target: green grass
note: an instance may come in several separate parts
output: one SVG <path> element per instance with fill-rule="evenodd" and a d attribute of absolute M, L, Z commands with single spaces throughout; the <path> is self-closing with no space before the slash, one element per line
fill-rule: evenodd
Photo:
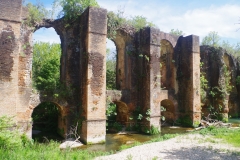
<path fill-rule="evenodd" d="M 216 137 L 214 138 L 218 138 L 224 140 L 226 143 L 231 144 L 236 147 L 240 147 L 240 129 L 234 129 L 222 128 L 208 127 L 210 128 L 203 129 L 199 131 L 200 134 L 205 135 L 210 135 Z"/>
<path fill-rule="evenodd" d="M 5 148 L 1 146 L 0 147 L 0 159 L 3 160 L 24 160 L 28 159 L 41 160 L 50 160 L 48 159 L 55 160 L 82 160 L 80 159 L 89 160 L 94 159 L 95 157 L 112 154 L 112 152 L 93 152 L 85 150 L 77 149 L 79 150 L 60 150 L 59 147 L 59 143 L 54 141 L 50 141 L 50 142 L 46 144 L 38 143 L 36 142 L 32 144 L 30 143 L 25 143 L 25 146 L 18 147 L 12 148 Z M 199 133 L 203 135 L 208 135 L 213 136 L 213 138 L 223 139 L 224 141 L 225 142 L 233 145 L 237 147 L 240 147 L 240 129 L 232 129 L 222 128 L 208 127 L 210 128 L 203 129 L 195 133 Z M 166 134 L 162 136 L 160 136 L 149 141 L 143 143 L 137 142 L 133 144 L 127 145 L 122 145 L 119 150 L 122 150 L 148 143 L 157 142 L 163 141 L 178 136 L 178 134 Z"/>
<path fill-rule="evenodd" d="M 0 159 L 3 160 L 25 160 L 27 159 L 40 160 L 82 160 L 82 159 L 86 160 L 90 160 L 96 157 L 111 154 L 108 152 L 90 152 L 86 150 L 60 150 L 59 147 L 60 144 L 56 142 L 52 141 L 50 143 L 46 144 L 35 143 L 32 145 L 30 145 L 23 147 L 12 149 L 4 149 L 0 147 Z"/>
<path fill-rule="evenodd" d="M 82 159 L 86 160 L 90 160 L 95 158 L 95 157 L 112 154 L 114 152 L 99 152 L 101 151 L 93 152 L 79 149 L 73 150 L 60 150 L 59 147 L 60 143 L 55 141 L 51 141 L 48 143 L 40 143 L 36 142 L 32 143 L 25 143 L 25 145 L 24 146 L 8 148 L 1 146 L 0 147 L 0 159 L 3 160 L 24 160 L 28 159 L 41 160 L 50 160 L 48 159 L 55 160 L 82 160 Z M 177 136 L 177 134 L 167 134 L 163 136 L 160 136 L 149 141 L 144 143 L 136 142 L 134 144 L 128 145 L 122 145 L 119 150 L 123 150 L 129 148 L 147 143 L 156 142 L 162 141 Z"/>

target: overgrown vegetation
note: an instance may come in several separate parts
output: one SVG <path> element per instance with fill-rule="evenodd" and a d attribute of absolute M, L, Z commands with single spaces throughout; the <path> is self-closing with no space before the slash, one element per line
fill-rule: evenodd
<path fill-rule="evenodd" d="M 96 0 L 55 0 L 54 3 L 55 6 L 59 6 L 63 9 L 58 13 L 58 18 L 63 17 L 68 21 L 75 21 L 77 18 L 79 16 L 84 12 L 87 7 L 91 6 L 95 7 L 99 7 L 99 5 Z"/>
<path fill-rule="evenodd" d="M 13 122 L 11 117 L 3 116 L 1 117 L 0 118 L 0 150 L 3 151 L 10 151 L 16 149 L 18 149 L 25 146 L 32 144 L 32 143 L 23 133 L 23 135 L 19 133 L 16 129 L 17 125 Z M 0 158 L 2 154 L 0 152 Z"/>
<path fill-rule="evenodd" d="M 186 34 L 182 31 L 177 29 L 171 29 L 171 31 L 169 33 L 176 36 L 184 36 Z"/>
<path fill-rule="evenodd" d="M 60 44 L 52 44 L 43 42 L 39 42 L 34 44 L 33 57 L 33 85 L 37 90 L 42 91 L 53 93 L 60 87 L 60 61 L 61 51 Z"/>
<path fill-rule="evenodd" d="M 231 44 L 227 41 L 221 41 L 221 37 L 218 34 L 218 32 L 212 31 L 208 33 L 208 35 L 203 38 L 201 45 L 207 45 L 215 47 L 220 47 L 226 50 L 227 53 L 232 55 L 237 58 L 238 57 L 240 56 L 240 43 L 234 44 L 236 45 L 232 44 Z"/>
<path fill-rule="evenodd" d="M 143 28 L 146 27 L 152 27 L 156 26 L 151 22 L 148 22 L 146 18 L 142 16 L 138 16 L 132 17 L 128 19 L 125 17 L 124 16 L 124 12 L 119 10 L 117 13 L 111 12 L 113 11 L 108 12 L 108 16 L 107 14 L 108 20 L 108 38 L 110 39 L 114 39 L 116 35 L 118 29 L 122 28 L 126 28 L 134 32 L 138 31 Z"/>
<path fill-rule="evenodd" d="M 201 98 L 201 102 L 205 102 L 206 98 L 206 91 L 208 88 L 208 81 L 205 76 L 206 76 L 206 74 L 203 70 L 203 66 L 204 64 L 202 61 L 200 64 L 200 88 L 201 86 L 200 90 L 201 88 L 200 92 Z"/>
<path fill-rule="evenodd" d="M 109 90 L 116 90 L 116 55 L 117 57 L 116 52 L 111 52 L 111 50 L 109 49 L 107 49 L 106 67 L 106 89 Z"/>
<path fill-rule="evenodd" d="M 41 23 L 43 19 L 55 19 L 57 14 L 57 18 L 61 18 L 63 17 L 66 21 L 67 22 L 72 22 L 76 20 L 78 16 L 79 16 L 83 13 L 86 8 L 90 6 L 99 7 L 99 6 L 96 0 L 55 0 L 52 5 L 52 9 L 48 10 L 44 6 L 40 1 L 36 1 L 38 2 L 35 4 L 29 3 L 25 4 L 26 8 L 27 8 L 29 13 L 27 17 L 23 22 L 24 23 L 30 27 L 37 27 L 39 23 Z M 55 13 L 55 12 L 57 8 L 63 8 L 58 13 Z"/>
<path fill-rule="evenodd" d="M 236 129 L 222 128 L 217 128 L 213 126 L 211 127 L 210 127 L 200 130 L 199 133 L 203 135 L 210 135 L 216 137 L 214 138 L 219 138 L 225 140 L 223 141 L 229 144 L 231 144 L 237 147 L 240 147 L 240 129 Z"/>
<path fill-rule="evenodd" d="M 92 152 L 85 150 L 67 150 L 61 151 L 59 148 L 59 143 L 53 141 L 49 141 L 51 142 L 44 144 L 34 143 L 33 145 L 29 146 L 21 147 L 12 149 L 8 149 L 6 150 L 0 147 L 0 159 L 5 160 L 11 160 L 15 159 L 20 160 L 32 159 L 37 160 L 43 160 L 43 159 L 47 160 L 51 159 L 60 160 L 90 160 L 95 158 L 96 157 L 110 154 L 110 152 L 104 152 L 98 151 Z"/>
<path fill-rule="evenodd" d="M 28 10 L 28 17 L 22 22 L 25 24 L 30 27 L 34 27 L 39 24 L 42 20 L 42 19 L 49 18 L 49 13 L 51 12 L 47 10 L 43 5 L 44 4 L 38 3 L 34 5 L 32 3 L 28 3 L 27 5 L 26 3 L 26 6 Z"/>
<path fill-rule="evenodd" d="M 32 114 L 33 128 L 31 129 L 36 130 L 41 132 L 33 136 L 33 139 L 39 142 L 43 142 L 45 139 L 45 138 L 53 140 L 60 140 L 64 139 L 57 134 L 60 132 L 60 129 L 58 129 L 58 117 L 60 113 L 60 112 L 57 106 L 53 103 L 47 102 L 43 102 L 45 103 L 42 103 L 35 108 Z"/>

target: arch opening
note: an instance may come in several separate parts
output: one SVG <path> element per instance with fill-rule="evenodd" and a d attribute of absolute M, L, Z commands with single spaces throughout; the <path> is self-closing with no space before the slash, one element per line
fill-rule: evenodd
<path fill-rule="evenodd" d="M 35 41 L 33 45 L 33 52 L 32 73 L 32 80 L 33 88 L 40 92 L 44 92 L 44 94 L 46 93 L 49 95 L 54 95 L 60 87 L 60 59 L 62 59 L 62 52 L 60 44 L 59 45 L 60 40 L 59 36 L 56 33 L 53 28 L 47 29 L 43 29 L 43 28 L 34 32 L 33 36 L 38 39 L 38 42 L 35 38 Z M 50 33 L 50 35 L 54 35 L 55 39 L 49 39 L 46 37 L 39 36 L 43 33 L 47 34 L 45 33 Z"/>
<path fill-rule="evenodd" d="M 176 117 L 175 112 L 176 112 L 175 109 L 174 104 L 171 100 L 167 99 L 163 100 L 161 102 L 161 112 L 162 118 L 163 120 L 162 125 L 173 125 L 175 120 L 175 115 Z"/>
<path fill-rule="evenodd" d="M 161 75 L 161 88 L 167 90 L 178 88 L 174 86 L 177 84 L 176 81 L 176 71 L 174 65 L 175 61 L 174 60 L 173 53 L 174 55 L 174 49 L 171 43 L 167 40 L 164 39 L 160 41 L 161 47 L 160 59 L 161 67 L 160 71 Z"/>
<path fill-rule="evenodd" d="M 58 101 L 55 99 L 61 99 L 60 95 L 61 91 L 60 72 L 60 59 L 62 59 L 62 50 L 60 44 L 60 39 L 56 32 L 53 28 L 40 28 L 33 33 L 34 42 L 33 45 L 32 71 L 32 87 L 34 91 L 39 93 L 39 97 L 41 102 L 38 106 L 34 108 L 32 115 L 33 124 L 32 131 L 32 138 L 40 142 L 44 141 L 43 137 L 47 137 L 47 139 L 61 140 L 64 132 L 59 129 L 59 125 L 62 125 L 62 123 L 59 123 L 61 119 L 61 111 L 62 113 L 61 107 L 56 103 L 52 103 Z M 49 35 L 48 37 L 42 36 L 42 34 Z"/>
<path fill-rule="evenodd" d="M 125 103 L 121 101 L 114 101 L 108 104 L 108 108 L 106 113 L 107 117 L 107 132 L 118 132 L 122 130 L 122 129 L 128 125 L 129 119 L 129 109 L 126 103 Z"/>
<path fill-rule="evenodd" d="M 107 40 L 107 51 L 106 56 L 107 54 L 106 59 L 106 89 L 109 90 L 114 90 L 118 89 L 116 87 L 116 74 L 117 60 L 116 62 L 117 56 L 117 51 L 115 43 L 112 40 L 108 39 Z"/>
<path fill-rule="evenodd" d="M 37 107 L 34 108 L 32 115 L 33 126 L 32 129 L 32 138 L 37 141 L 40 142 L 44 142 L 44 139 L 45 141 L 47 137 L 47 140 L 61 140 L 64 138 L 61 136 L 61 129 L 59 129 L 60 122 L 62 118 L 61 115 L 62 115 L 61 111 L 62 113 L 61 107 L 55 103 L 51 102 L 42 102 L 44 103 L 40 103 Z"/>

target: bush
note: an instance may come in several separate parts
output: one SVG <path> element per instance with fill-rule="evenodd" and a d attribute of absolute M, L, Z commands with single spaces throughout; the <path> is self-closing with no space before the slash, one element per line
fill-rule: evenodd
<path fill-rule="evenodd" d="M 52 44 L 48 43 L 40 42 L 34 44 L 33 61 L 33 84 L 36 89 L 42 91 L 53 92 L 60 87 L 60 63 L 61 49 L 59 44 Z"/>
<path fill-rule="evenodd" d="M 5 116 L 1 116 L 3 117 L 0 117 L 0 148 L 3 149 L 15 149 L 20 147 L 24 145 L 30 144 L 31 142 L 27 137 L 26 135 L 22 135 L 16 130 L 14 130 L 15 128 L 14 124 L 11 118 Z"/>
<path fill-rule="evenodd" d="M 45 9 L 43 5 L 39 3 L 35 5 L 34 5 L 30 3 L 29 2 L 26 6 L 28 10 L 29 15 L 28 16 L 26 20 L 23 22 L 27 25 L 31 27 L 32 27 L 41 22 L 42 20 L 43 19 L 48 17 L 49 11 Z"/>

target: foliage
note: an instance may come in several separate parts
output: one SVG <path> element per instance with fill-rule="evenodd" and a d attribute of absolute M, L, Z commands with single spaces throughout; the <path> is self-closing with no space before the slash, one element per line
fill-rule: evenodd
<path fill-rule="evenodd" d="M 16 129 L 12 120 L 12 118 L 6 116 L 2 116 L 1 118 L 0 116 L 0 150 L 5 150 L 3 151 L 19 148 L 25 145 L 26 146 L 27 144 L 31 144 L 29 139 L 27 139 L 25 135 L 21 135 Z M 1 152 L 0 154 L 1 156 Z"/>
<path fill-rule="evenodd" d="M 107 68 L 106 75 L 106 86 L 107 90 L 112 90 L 116 89 L 116 71 L 108 70 Z"/>
<path fill-rule="evenodd" d="M 143 28 L 146 27 L 155 27 L 155 24 L 151 23 L 153 22 L 148 22 L 146 17 L 140 16 L 136 16 L 134 17 L 133 17 L 127 21 L 129 24 L 133 26 L 136 30 L 137 31 L 138 31 Z"/>
<path fill-rule="evenodd" d="M 35 5 L 31 4 L 33 3 L 28 3 L 26 6 L 28 10 L 28 14 L 29 14 L 26 19 L 23 23 L 24 23 L 29 26 L 32 27 L 33 27 L 42 21 L 42 19 L 47 18 L 49 15 L 50 11 L 47 10 L 43 5 L 44 4 L 38 3 Z"/>
<path fill-rule="evenodd" d="M 207 45 L 215 47 L 219 46 L 220 36 L 219 37 L 218 32 L 213 31 L 209 32 L 209 34 L 205 37 L 204 37 L 202 41 L 202 45 Z"/>
<path fill-rule="evenodd" d="M 98 7 L 100 7 L 99 6 L 96 0 L 55 0 L 52 6 L 52 8 L 51 10 L 47 10 L 41 3 L 34 4 L 34 5 L 30 3 L 26 4 L 29 14 L 27 18 L 24 22 L 26 24 L 31 27 L 34 27 L 44 19 L 51 18 L 51 19 L 55 18 L 53 17 L 55 13 L 56 8 L 62 8 L 62 9 L 58 14 L 58 18 L 64 17 L 65 19 L 69 21 L 73 21 L 77 19 L 77 17 L 81 15 L 87 7 L 91 6 Z"/>
<path fill-rule="evenodd" d="M 150 135 L 155 135 L 160 133 L 160 132 L 159 128 L 152 125 L 150 129 L 150 133 L 149 131 Z"/>
<path fill-rule="evenodd" d="M 7 150 L 0 147 L 0 159 L 5 160 L 11 160 L 15 159 L 20 160 L 32 159 L 37 160 L 51 160 L 49 159 L 58 160 L 88 160 L 93 159 L 96 157 L 105 155 L 109 155 L 111 152 L 91 151 L 92 152 L 85 150 L 80 149 L 76 150 L 60 150 L 59 147 L 60 144 L 57 142 L 51 141 L 48 143 L 39 144 L 41 143 L 35 143 L 32 145 L 18 148 L 8 149 Z"/>
<path fill-rule="evenodd" d="M 33 124 L 33 129 L 49 132 L 57 132 L 58 126 L 58 117 L 59 111 L 55 104 L 47 102 L 43 103 L 42 103 L 35 108 L 32 114 Z"/>
<path fill-rule="evenodd" d="M 114 52 L 110 53 L 110 49 L 107 49 L 107 53 L 106 68 L 106 86 L 107 90 L 115 90 L 116 88 L 116 53 Z"/>
<path fill-rule="evenodd" d="M 116 104 L 112 103 L 109 103 L 107 106 L 106 112 L 107 120 L 115 120 L 116 114 L 117 116 L 116 108 Z"/>
<path fill-rule="evenodd" d="M 231 90 L 232 92 L 233 86 L 231 84 L 231 70 L 230 72 L 226 65 L 223 66 L 224 80 L 225 80 L 223 84 L 220 84 L 223 86 L 221 86 L 226 94 L 230 94 Z"/>
<path fill-rule="evenodd" d="M 123 12 L 119 11 L 116 13 L 115 13 L 111 11 L 110 12 L 109 11 L 107 15 L 108 19 L 107 25 L 108 27 L 108 35 L 107 35 L 109 39 L 114 39 L 116 35 L 116 31 L 122 26 L 124 26 L 125 23 L 126 25 L 126 20 L 127 22 L 126 18 L 123 17 Z"/>
<path fill-rule="evenodd" d="M 223 40 L 220 44 L 221 39 L 217 32 L 213 31 L 211 31 L 207 36 L 203 38 L 202 45 L 208 45 L 216 47 L 220 47 L 226 50 L 227 53 L 232 55 L 236 57 L 239 57 L 240 53 L 240 43 L 235 44 L 237 45 L 231 44 L 227 41 L 225 41 Z"/>
<path fill-rule="evenodd" d="M 121 28 L 128 27 L 133 27 L 134 29 L 134 31 L 138 31 L 143 28 L 146 27 L 155 27 L 156 25 L 150 22 L 148 22 L 146 18 L 142 16 L 138 16 L 132 17 L 129 19 L 125 18 L 124 16 L 124 12 L 119 10 L 117 13 L 112 12 L 112 11 L 107 13 L 109 14 L 107 15 L 108 19 L 108 38 L 110 39 L 114 39 L 116 35 L 117 30 Z"/>
<path fill-rule="evenodd" d="M 116 129 L 114 130 L 120 131 L 122 129 L 122 125 L 117 122 L 115 122 L 116 120 L 117 111 L 116 104 L 115 104 L 112 102 L 107 102 L 106 117 L 107 115 L 106 128 L 107 130 L 112 129 Z"/>
<path fill-rule="evenodd" d="M 53 92 L 60 87 L 60 58 L 61 52 L 60 45 L 58 44 L 52 44 L 43 42 L 39 42 L 34 44 L 33 61 L 33 85 L 37 90 L 49 92 Z"/>
<path fill-rule="evenodd" d="M 240 76 L 237 76 L 236 80 L 236 84 L 239 85 L 240 85 Z"/>
<path fill-rule="evenodd" d="M 99 7 L 99 6 L 96 0 L 55 0 L 54 4 L 55 4 L 59 5 L 62 9 L 62 11 L 60 11 L 58 16 L 60 17 L 64 17 L 67 20 L 73 21 L 77 19 L 77 17 L 81 15 L 85 10 L 86 8 L 90 6 Z"/>
<path fill-rule="evenodd" d="M 176 29 L 171 29 L 171 31 L 169 33 L 176 36 L 182 36 L 186 34 L 182 32 L 184 31 L 182 31 L 177 29 L 175 30 Z"/>
<path fill-rule="evenodd" d="M 200 71 L 200 88 L 201 86 L 200 90 L 201 88 L 200 93 L 201 97 L 201 101 L 204 102 L 206 98 L 206 94 L 205 90 L 208 89 L 208 81 L 205 76 L 206 74 L 203 70 L 202 72 L 204 63 L 202 61 L 200 64 L 201 73 Z"/>
<path fill-rule="evenodd" d="M 224 140 L 224 141 L 237 147 L 240 147 L 240 129 L 236 129 L 222 128 L 218 128 L 211 126 L 213 127 L 209 127 L 201 130 L 198 132 L 203 135 L 211 135 L 215 137 L 215 138 L 219 138 Z"/>

